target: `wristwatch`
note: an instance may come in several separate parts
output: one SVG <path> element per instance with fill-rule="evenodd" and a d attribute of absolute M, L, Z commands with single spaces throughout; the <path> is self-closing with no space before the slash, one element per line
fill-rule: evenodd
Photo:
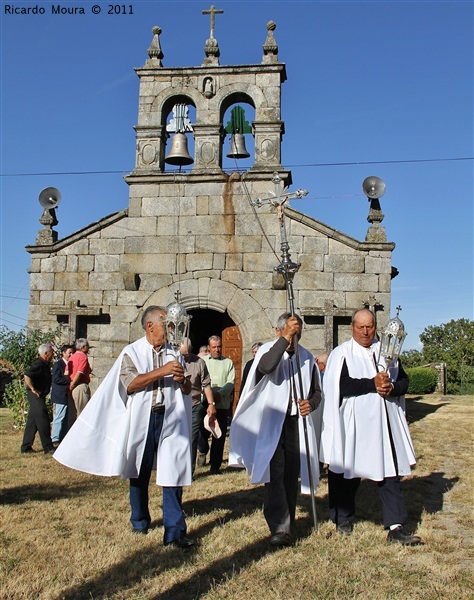
<path fill-rule="evenodd" d="M 217 404 L 214 402 L 208 402 L 209 405 L 214 406 Z"/>

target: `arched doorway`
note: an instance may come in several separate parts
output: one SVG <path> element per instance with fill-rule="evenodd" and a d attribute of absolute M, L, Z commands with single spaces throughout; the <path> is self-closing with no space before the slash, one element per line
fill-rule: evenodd
<path fill-rule="evenodd" d="M 207 345 L 208 338 L 213 335 L 217 335 L 221 337 L 222 341 L 222 354 L 233 361 L 236 372 L 236 376 L 234 393 L 233 410 L 237 402 L 240 389 L 242 366 L 242 338 L 239 329 L 230 317 L 227 312 L 223 313 L 209 309 L 188 309 L 188 313 L 193 316 L 190 323 L 190 337 L 195 353 L 198 353 L 200 345 Z"/>

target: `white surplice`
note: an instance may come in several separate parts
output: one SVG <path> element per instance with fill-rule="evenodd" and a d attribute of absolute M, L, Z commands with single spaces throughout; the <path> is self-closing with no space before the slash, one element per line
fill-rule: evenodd
<path fill-rule="evenodd" d="M 320 452 L 321 460 L 326 463 L 333 472 L 343 473 L 345 478 L 362 477 L 377 481 L 397 475 L 390 439 L 391 434 L 398 464 L 398 474 L 403 476 L 411 473 L 411 468 L 416 462 L 413 446 L 405 415 L 405 396 L 389 397 L 385 399 L 375 392 L 358 396 L 344 397 L 340 406 L 340 378 L 344 359 L 346 362 L 350 377 L 358 379 L 365 378 L 373 379 L 377 372 L 374 359 L 378 362 L 380 371 L 387 366 L 383 357 L 379 357 L 380 343 L 376 340 L 368 350 L 352 339 L 337 347 L 329 356 L 323 382 L 325 400 L 323 414 L 323 423 Z M 388 373 L 391 381 L 396 381 L 398 374 L 398 362 L 389 368 Z"/>
<path fill-rule="evenodd" d="M 256 385 L 256 370 L 261 357 L 274 345 L 275 341 L 261 346 L 254 360 L 231 423 L 229 445 L 229 466 L 245 466 L 253 484 L 265 483 L 270 480 L 270 462 L 276 449 L 287 413 L 291 379 L 290 361 L 294 362 L 292 372 L 296 372 L 294 355 L 291 359 L 286 350 L 274 371 L 263 376 Z M 319 482 L 319 466 L 317 437 L 313 420 L 314 411 L 306 418 L 311 466 L 314 486 Z M 299 347 L 304 396 L 307 397 L 311 386 L 314 358 L 307 350 L 300 346 Z M 310 494 L 305 441 L 302 418 L 298 417 L 301 465 L 300 463 L 302 493 Z M 300 389 L 296 380 L 296 390 Z"/>
<path fill-rule="evenodd" d="M 125 353 L 131 358 L 140 374 L 153 370 L 153 349 L 144 336 L 124 349 L 54 454 L 54 459 L 70 468 L 97 475 L 137 478 L 141 464 L 149 425 L 152 400 L 152 386 L 128 396 L 120 380 L 122 358 Z M 183 395 L 178 384 L 170 375 L 163 379 L 165 410 L 163 426 L 157 454 L 157 484 L 163 486 L 181 486 L 190 485 L 192 480 L 191 459 L 191 395 Z M 170 350 L 164 353 L 164 364 L 176 359 Z"/>

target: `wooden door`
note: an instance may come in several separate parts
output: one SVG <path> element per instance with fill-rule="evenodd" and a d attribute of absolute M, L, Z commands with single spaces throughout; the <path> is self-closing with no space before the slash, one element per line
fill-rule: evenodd
<path fill-rule="evenodd" d="M 237 326 L 233 326 L 225 327 L 222 332 L 222 353 L 226 358 L 230 358 L 234 363 L 236 375 L 233 400 L 232 405 L 232 413 L 233 413 L 239 397 L 241 377 L 242 373 L 242 341 L 240 332 Z"/>

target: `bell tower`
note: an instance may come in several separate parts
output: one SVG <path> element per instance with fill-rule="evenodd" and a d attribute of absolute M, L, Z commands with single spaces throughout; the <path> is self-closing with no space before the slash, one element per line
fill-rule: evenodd
<path fill-rule="evenodd" d="M 166 68 L 163 64 L 164 55 L 161 48 L 160 36 L 162 32 L 159 27 L 153 27 L 153 38 L 148 51 L 149 57 L 143 67 L 135 69 L 140 81 L 138 123 L 136 127 L 136 165 L 134 170 L 125 180 L 130 184 L 167 180 L 172 173 L 186 174 L 188 182 L 197 179 L 221 180 L 225 175 L 223 168 L 224 144 L 227 135 L 237 135 L 239 151 L 229 153 L 235 160 L 247 155 L 253 163 L 248 170 L 257 178 L 260 173 L 268 180 L 274 171 L 279 171 L 288 184 L 289 172 L 283 174 L 281 163 L 281 143 L 284 127 L 281 118 L 281 85 L 286 79 L 285 65 L 278 61 L 278 48 L 274 37 L 275 23 L 268 22 L 261 64 L 222 66 L 219 61 L 220 53 L 215 34 L 215 18 L 223 12 L 212 7 L 202 13 L 210 16 L 210 37 L 206 40 L 204 50 L 205 56 L 201 67 Z M 228 125 L 235 122 L 247 124 L 243 131 L 234 130 Z M 235 107 L 241 111 L 235 118 Z M 251 151 L 246 152 L 245 143 Z M 236 143 L 232 136 L 230 142 Z"/>

